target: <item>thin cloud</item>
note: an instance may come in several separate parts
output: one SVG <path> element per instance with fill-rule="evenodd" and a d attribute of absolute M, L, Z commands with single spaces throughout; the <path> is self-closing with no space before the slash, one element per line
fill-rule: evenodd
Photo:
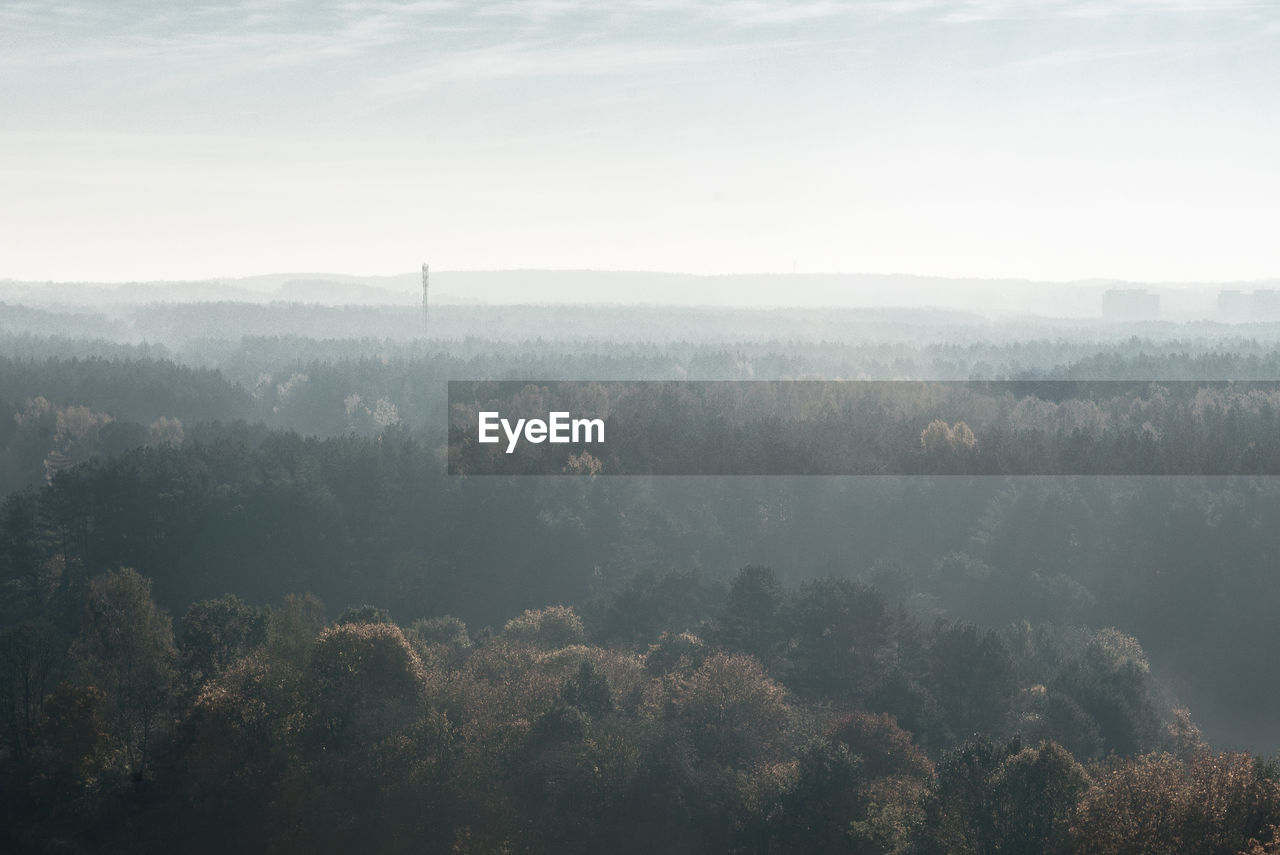
<path fill-rule="evenodd" d="M 940 20 L 958 23 L 971 23 L 1008 20 L 1037 20 L 1056 17 L 1063 18 L 1109 19 L 1122 17 L 1178 15 L 1207 15 L 1232 19 L 1254 18 L 1259 13 L 1275 15 L 1274 4 L 1252 0 L 1134 0 L 1044 0 L 1031 4 L 1018 0 L 959 0 L 959 2 L 929 4 Z"/>
<path fill-rule="evenodd" d="M 143 62 L 155 58 L 188 56 L 206 62 L 251 63 L 252 68 L 342 57 L 383 57 L 388 49 L 438 48 L 424 38 L 468 35 L 464 49 L 504 53 L 504 45 L 526 38 L 550 37 L 562 44 L 592 33 L 603 43 L 617 43 L 629 56 L 622 63 L 649 64 L 675 41 L 677 52 L 699 43 L 722 44 L 733 31 L 768 42 L 780 27 L 868 22 L 892 18 L 961 23 L 1070 17 L 1089 18 L 1177 13 L 1259 18 L 1274 23 L 1279 13 L 1272 4 L 1239 0 L 1041 0 L 1033 5 L 1021 0 L 878 0 L 856 3 L 827 0 L 711 0 L 687 3 L 622 0 L 604 5 L 593 0 L 407 0 L 346 0 L 336 3 L 300 3 L 289 0 L 255 0 L 176 11 L 170 5 L 115 7 L 93 4 L 31 0 L 0 5 L 0 43 L 5 44 L 0 67 L 41 67 L 98 62 Z M 485 53 L 460 57 L 471 68 L 464 76 L 502 75 L 501 63 Z M 602 60 L 574 56 L 583 49 L 570 46 L 565 64 L 587 66 Z"/>
<path fill-rule="evenodd" d="M 201 86 L 278 70 L 314 67 L 332 74 L 336 84 L 380 102 L 397 101 L 447 84 L 535 77 L 574 78 L 706 65 L 746 58 L 776 59 L 782 50 L 844 43 L 856 34 L 860 44 L 871 44 L 882 21 L 897 27 L 1024 20 L 1050 28 L 1065 18 L 1165 15 L 1216 15 L 1225 20 L 1249 20 L 1252 33 L 1275 32 L 1280 8 L 1250 0 L 1009 0 L 867 0 L 863 2 L 755 0 L 618 0 L 605 4 L 592 0 L 351 0 L 318 3 L 293 0 L 253 0 L 174 11 L 170 5 L 145 3 L 121 7 L 53 0 L 28 0 L 0 5 L 0 69 L 21 71 L 28 80 L 48 69 L 73 69 L 77 76 L 91 75 L 127 100 L 151 92 Z M 1045 69 L 1137 56 L 1149 48 L 1120 40 L 1116 45 L 1083 51 L 1063 50 L 981 67 L 964 62 L 975 73 Z M 1154 49 L 1175 53 L 1193 47 L 1164 45 Z"/>
<path fill-rule="evenodd" d="M 580 77 L 625 72 L 641 69 L 714 62 L 743 48 L 718 46 L 680 47 L 660 47 L 643 43 L 621 44 L 616 43 L 571 47 L 552 46 L 527 42 L 512 42 L 475 49 L 446 52 L 413 69 L 384 77 L 374 87 L 373 94 L 386 98 L 404 97 L 438 85 L 463 81 L 479 81 L 518 78 L 564 76 Z"/>
<path fill-rule="evenodd" d="M 781 3 L 764 0 L 731 0 L 731 2 L 713 3 L 703 11 L 707 17 L 747 27 L 787 24 L 850 16 L 859 14 L 858 8 L 846 2 L 831 2 L 827 0 L 817 0 L 813 2 Z"/>

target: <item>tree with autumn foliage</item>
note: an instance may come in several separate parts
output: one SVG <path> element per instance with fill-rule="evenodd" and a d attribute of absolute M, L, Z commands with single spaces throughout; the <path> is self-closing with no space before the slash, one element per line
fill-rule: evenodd
<path fill-rule="evenodd" d="M 104 715 L 120 769 L 138 780 L 149 774 L 154 737 L 167 730 L 178 660 L 171 620 L 151 599 L 151 581 L 130 568 L 123 568 L 95 578 L 89 583 L 81 632 L 72 649 L 82 684 L 95 686 L 103 691 L 105 699 Z"/>

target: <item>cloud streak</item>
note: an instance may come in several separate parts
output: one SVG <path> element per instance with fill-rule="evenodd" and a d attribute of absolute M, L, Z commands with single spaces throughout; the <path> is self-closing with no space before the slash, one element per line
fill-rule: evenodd
<path fill-rule="evenodd" d="M 172 5 L 149 0 L 112 6 L 53 0 L 31 0 L 0 5 L 4 50 L 0 67 L 44 68 L 101 63 L 143 65 L 149 62 L 185 59 L 254 68 L 324 62 L 337 58 L 371 59 L 381 78 L 383 66 L 417 54 L 430 53 L 435 71 L 421 70 L 420 76 L 449 76 L 437 66 L 452 55 L 464 70 L 452 76 L 485 79 L 532 71 L 530 44 L 541 44 L 537 56 L 556 74 L 615 67 L 698 61 L 701 49 L 745 39 L 761 46 L 848 31 L 861 31 L 885 21 L 966 24 L 1054 19 L 1105 19 L 1179 15 L 1256 20 L 1265 28 L 1280 21 L 1275 4 L 1245 0 L 1043 0 L 1031 5 L 1022 0 L 869 0 L 857 3 L 832 0 L 703 0 L 696 2 L 625 0 L 603 4 L 589 0 L 344 0 L 340 2 L 300 3 L 295 0 L 255 0 L 176 11 Z M 624 56 L 615 62 L 600 45 L 617 45 Z"/>

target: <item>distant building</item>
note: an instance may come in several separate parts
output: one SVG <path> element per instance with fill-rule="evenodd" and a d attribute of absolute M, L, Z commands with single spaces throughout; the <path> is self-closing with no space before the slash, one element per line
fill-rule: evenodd
<path fill-rule="evenodd" d="M 1218 296 L 1217 307 L 1219 317 L 1224 320 L 1235 321 L 1247 320 L 1251 313 L 1250 309 L 1252 305 L 1252 295 L 1238 290 L 1221 290 Z"/>
<path fill-rule="evenodd" d="M 1160 296 L 1143 289 L 1111 289 L 1103 293 L 1102 312 L 1104 318 L 1112 320 L 1126 320 L 1131 321 L 1154 320 L 1159 316 Z"/>
<path fill-rule="evenodd" d="M 1280 320 L 1280 290 L 1272 289 L 1256 289 L 1251 294 L 1238 290 L 1223 290 L 1219 293 L 1217 306 L 1219 318 L 1231 322 L 1266 321 Z"/>

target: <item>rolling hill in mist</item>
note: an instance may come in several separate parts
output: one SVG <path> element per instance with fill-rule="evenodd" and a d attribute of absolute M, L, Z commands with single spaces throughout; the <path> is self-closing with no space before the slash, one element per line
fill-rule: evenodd
<path fill-rule="evenodd" d="M 1276 282 L 1240 283 L 1126 283 L 1110 280 L 1051 282 L 1015 279 L 974 279 L 872 274 L 751 274 L 712 276 L 653 272 L 574 270 L 507 270 L 503 271 L 439 271 L 431 274 L 431 300 L 440 304 L 506 304 L 585 303 L 767 307 L 886 307 L 959 309 L 992 317 L 1033 316 L 1079 318 L 1100 317 L 1103 294 L 1113 288 L 1145 288 L 1161 296 L 1161 318 L 1179 320 L 1216 317 L 1218 292 L 1225 288 L 1247 290 L 1276 287 Z M 163 302 L 282 302 L 334 305 L 413 306 L 421 301 L 420 276 L 417 271 L 385 277 L 312 272 L 272 274 L 235 279 L 114 283 L 0 281 L 0 301 L 31 306 L 107 306 Z"/>

